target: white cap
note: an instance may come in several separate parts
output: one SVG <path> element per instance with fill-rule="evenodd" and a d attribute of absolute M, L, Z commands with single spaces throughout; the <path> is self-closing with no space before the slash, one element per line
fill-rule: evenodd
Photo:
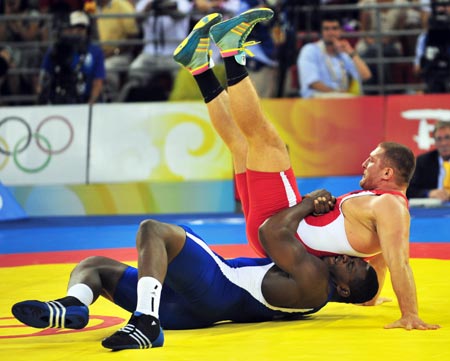
<path fill-rule="evenodd" d="M 89 25 L 89 18 L 86 13 L 85 13 L 81 11 L 75 11 L 70 14 L 70 26 L 84 26 L 88 27 Z"/>

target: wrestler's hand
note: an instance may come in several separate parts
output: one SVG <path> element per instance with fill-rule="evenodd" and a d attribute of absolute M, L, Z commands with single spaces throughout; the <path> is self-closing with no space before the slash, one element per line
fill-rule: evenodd
<path fill-rule="evenodd" d="M 384 326 L 385 329 L 399 328 L 403 328 L 407 330 L 411 330 L 415 329 L 422 330 L 435 330 L 440 328 L 440 326 L 436 324 L 429 324 L 423 321 L 416 315 L 411 315 L 409 316 L 405 316 L 398 320 L 394 322 Z"/>
<path fill-rule="evenodd" d="M 305 196 L 314 200 L 314 208 L 313 215 L 319 215 L 324 214 L 329 212 L 333 209 L 336 202 L 336 198 L 330 194 L 331 193 L 324 189 L 320 189 L 322 190 L 317 190 L 310 193 Z"/>

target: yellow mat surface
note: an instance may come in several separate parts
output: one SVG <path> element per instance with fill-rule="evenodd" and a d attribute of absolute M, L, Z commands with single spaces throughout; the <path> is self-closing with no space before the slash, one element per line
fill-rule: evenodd
<path fill-rule="evenodd" d="M 163 348 L 144 350 L 131 350 L 112 352 L 102 348 L 100 341 L 120 328 L 128 319 L 129 313 L 101 298 L 90 309 L 91 319 L 86 329 L 78 331 L 68 330 L 40 330 L 24 326 L 13 318 L 10 309 L 13 303 L 27 299 L 48 300 L 64 296 L 69 274 L 74 265 L 47 265 L 0 268 L 0 361 L 21 360 L 63 360 L 67 361 L 108 360 L 196 360 L 297 360 L 354 359 L 383 361 L 392 360 L 450 360 L 450 314 L 449 310 L 450 290 L 448 276 L 450 272 L 450 261 L 423 259 L 412 259 L 412 263 L 418 290 L 420 314 L 425 321 L 440 324 L 442 328 L 436 331 L 406 331 L 402 329 L 384 330 L 382 326 L 399 318 L 399 312 L 389 281 L 384 288 L 382 296 L 393 297 L 393 301 L 376 307 L 368 307 L 331 303 L 314 315 L 304 320 L 288 322 L 272 322 L 249 324 L 234 324 L 226 323 L 203 330 L 165 331 L 165 344 Z"/>

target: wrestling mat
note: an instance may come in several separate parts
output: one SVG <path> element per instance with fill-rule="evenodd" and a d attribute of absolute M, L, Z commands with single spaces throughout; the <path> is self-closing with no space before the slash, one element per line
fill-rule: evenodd
<path fill-rule="evenodd" d="M 449 276 L 450 272 L 450 253 L 448 249 L 448 238 L 439 243 L 412 243 L 412 265 L 416 281 L 421 319 L 431 323 L 438 323 L 443 327 L 435 331 L 406 331 L 402 329 L 386 330 L 382 326 L 399 318 L 399 310 L 388 279 L 381 296 L 391 297 L 394 301 L 375 307 L 367 307 L 330 303 L 317 313 L 303 320 L 246 324 L 223 323 L 210 328 L 198 330 L 165 331 L 165 344 L 163 348 L 112 352 L 101 347 L 101 340 L 113 333 L 128 320 L 129 314 L 113 304 L 101 298 L 90 308 L 91 319 L 87 327 L 81 330 L 34 329 L 23 325 L 13 318 L 10 311 L 12 304 L 25 299 L 49 300 L 65 295 L 67 282 L 71 270 L 79 260 L 89 255 L 100 254 L 109 256 L 135 265 L 134 236 L 140 217 L 65 219 L 58 217 L 0 224 L 0 360 L 67 360 L 182 360 L 323 360 L 331 358 L 375 360 L 450 360 L 450 314 L 447 303 L 450 298 Z M 198 216 L 193 218 L 160 219 L 189 225 L 207 240 L 212 239 L 212 248 L 228 257 L 252 254 L 242 238 L 243 224 L 238 217 L 219 218 Z M 447 230 L 440 237 L 448 237 Z"/>

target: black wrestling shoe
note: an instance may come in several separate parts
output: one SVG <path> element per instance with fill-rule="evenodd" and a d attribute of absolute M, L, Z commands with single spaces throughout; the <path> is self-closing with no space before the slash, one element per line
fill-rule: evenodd
<path fill-rule="evenodd" d="M 73 297 L 67 297 L 63 299 L 45 302 L 34 300 L 29 300 L 17 303 L 12 306 L 12 312 L 16 319 L 29 326 L 37 328 L 55 328 L 82 329 L 87 325 L 89 320 L 89 308 Z M 67 300 L 72 302 L 64 302 Z"/>
<path fill-rule="evenodd" d="M 163 345 L 164 341 L 164 334 L 158 319 L 150 315 L 140 314 L 139 315 L 133 314 L 129 320 L 128 324 L 109 337 L 105 338 L 102 342 L 102 346 L 115 351 L 127 349 L 144 349 L 164 346 Z"/>

